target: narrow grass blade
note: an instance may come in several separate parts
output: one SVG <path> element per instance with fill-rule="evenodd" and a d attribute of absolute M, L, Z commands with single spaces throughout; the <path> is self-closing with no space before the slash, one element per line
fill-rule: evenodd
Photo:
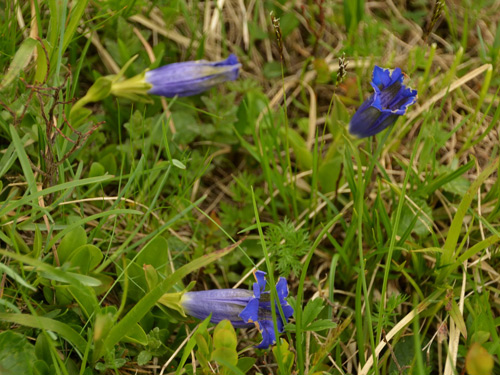
<path fill-rule="evenodd" d="M 67 324 L 60 322 L 56 320 L 44 317 L 30 315 L 28 314 L 20 314 L 0 313 L 0 320 L 25 326 L 45 330 L 49 330 L 55 332 L 73 345 L 78 350 L 80 354 L 84 354 L 87 343 L 78 332 L 77 332 Z"/>
<path fill-rule="evenodd" d="M 30 163 L 29 159 L 26 153 L 25 148 L 20 139 L 16 129 L 13 125 L 10 125 L 10 130 L 12 141 L 14 144 L 18 158 L 21 164 L 22 169 L 30 190 L 31 194 L 36 194 L 37 190 L 36 182 Z"/>
<path fill-rule="evenodd" d="M 52 279 L 63 282 L 66 282 L 76 286 L 84 285 L 93 286 L 97 286 L 101 284 L 99 280 L 85 275 L 76 274 L 64 271 L 51 265 L 31 257 L 3 250 L 0 249 L 0 255 L 8 257 L 20 262 L 27 264 L 35 268 L 37 272 L 43 272 Z"/>
<path fill-rule="evenodd" d="M 22 286 L 23 286 L 31 290 L 36 291 L 36 288 L 35 288 L 28 283 L 18 274 L 9 267 L 6 265 L 2 263 L 0 263 L 0 273 L 4 273 L 3 272 L 9 276 L 15 281 Z"/>
<path fill-rule="evenodd" d="M 78 180 L 73 181 L 54 186 L 37 192 L 29 195 L 18 200 L 12 200 L 6 201 L 0 209 L 0 216 L 2 216 L 24 205 L 28 204 L 33 201 L 36 201 L 39 197 L 51 194 L 59 191 L 72 189 L 79 186 L 88 185 L 101 182 L 112 179 L 114 177 L 108 175 L 104 176 L 101 176 Z"/>

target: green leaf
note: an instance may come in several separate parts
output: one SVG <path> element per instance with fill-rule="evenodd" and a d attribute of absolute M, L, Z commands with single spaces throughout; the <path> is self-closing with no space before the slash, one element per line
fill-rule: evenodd
<path fill-rule="evenodd" d="M 290 145 L 294 151 L 296 159 L 298 165 L 301 170 L 308 170 L 312 168 L 312 163 L 313 157 L 311 151 L 308 150 L 306 146 L 306 141 L 302 138 L 298 132 L 292 129 L 288 129 L 288 138 Z M 281 128 L 280 127 L 280 131 L 283 136 L 286 134 L 285 129 Z"/>
<path fill-rule="evenodd" d="M 254 40 L 260 40 L 267 39 L 269 36 L 267 32 L 259 26 L 256 22 L 252 21 L 248 22 L 249 33 L 253 41 Z"/>
<path fill-rule="evenodd" d="M 426 236 L 429 234 L 433 224 L 433 219 L 432 210 L 428 205 L 425 200 L 417 197 L 411 198 L 417 207 L 410 203 L 405 204 L 401 212 L 400 223 L 398 227 L 398 236 L 403 237 L 407 230 L 410 230 L 421 237 Z"/>
<path fill-rule="evenodd" d="M 158 273 L 154 267 L 150 265 L 144 265 L 143 268 L 144 273 L 146 282 L 148 287 L 148 291 L 153 289 L 157 286 L 158 282 Z"/>
<path fill-rule="evenodd" d="M 280 23 L 281 31 L 283 38 L 287 37 L 293 30 L 299 26 L 300 22 L 294 12 L 285 12 L 280 18 Z"/>
<path fill-rule="evenodd" d="M 48 63 L 47 58 L 44 51 L 41 42 L 36 45 L 37 52 L 36 67 L 36 72 L 34 78 L 34 80 L 35 84 L 39 84 L 43 82 L 46 79 L 48 67 Z M 48 43 L 44 39 L 43 44 Z"/>
<path fill-rule="evenodd" d="M 210 358 L 211 354 L 211 352 L 209 348 L 209 344 L 208 344 L 206 339 L 202 334 L 198 333 L 194 335 L 194 338 L 198 347 L 198 349 L 196 353 L 196 357 L 197 359 L 200 363 L 202 368 L 209 370 L 208 362 L 208 358 Z M 182 371 L 182 367 L 178 367 L 178 371 Z M 178 375 L 178 372 L 176 372 L 176 375 Z"/>
<path fill-rule="evenodd" d="M 36 360 L 33 362 L 34 372 L 33 370 L 34 375 L 52 375 L 54 372 L 54 368 L 49 367 L 49 365 L 45 362 L 41 360 Z"/>
<path fill-rule="evenodd" d="M 165 273 L 166 266 L 169 264 L 168 253 L 168 242 L 164 237 L 160 236 L 156 236 L 142 249 L 136 258 L 134 262 L 142 269 L 143 265 L 151 265 L 159 272 L 163 274 Z"/>
<path fill-rule="evenodd" d="M 394 357 L 391 356 L 391 360 L 389 366 L 389 374 L 399 374 L 398 367 L 402 368 L 407 366 L 410 367 L 415 357 L 414 353 L 415 343 L 414 339 L 410 337 L 404 337 L 398 342 L 397 342 L 394 348 Z M 408 374 L 408 371 L 403 373 Z M 396 359 L 396 362 L 393 360 Z"/>
<path fill-rule="evenodd" d="M 15 80 L 19 75 L 22 69 L 26 67 L 30 60 L 33 52 L 37 43 L 36 39 L 30 38 L 26 38 L 21 45 L 17 51 L 0 85 L 0 91 L 2 90 Z"/>
<path fill-rule="evenodd" d="M 230 367 L 228 365 L 236 366 L 238 362 L 238 355 L 235 349 L 224 347 L 220 347 L 213 350 L 212 355 L 212 360 L 216 361 L 217 362 L 221 365 L 226 367 Z M 215 341 L 214 339 L 214 343 L 215 345 Z"/>
<path fill-rule="evenodd" d="M 222 347 L 236 350 L 237 342 L 236 334 L 232 325 L 229 320 L 224 320 L 219 322 L 216 327 L 213 336 L 213 340 L 214 348 L 220 348 Z"/>
<path fill-rule="evenodd" d="M 201 134 L 202 130 L 198 124 L 199 122 L 192 113 L 185 111 L 173 111 L 171 115 L 173 123 L 175 124 L 176 132 L 173 136 L 173 140 L 178 143 L 183 144 L 188 144 L 192 142 L 197 136 Z"/>
<path fill-rule="evenodd" d="M 311 331 L 316 332 L 324 330 L 332 329 L 337 327 L 336 323 L 330 320 L 326 319 L 321 319 L 313 322 L 304 328 L 305 331 Z"/>
<path fill-rule="evenodd" d="M 81 125 L 87 121 L 92 114 L 92 110 L 91 110 L 87 108 L 81 107 L 79 108 L 72 108 L 71 112 L 70 112 L 72 125 L 76 128 L 80 127 Z"/>
<path fill-rule="evenodd" d="M 50 345 L 48 341 L 46 333 L 42 332 L 38 335 L 35 345 L 35 352 L 36 358 L 45 362 L 49 364 L 52 363 L 52 358 L 51 354 Z"/>
<path fill-rule="evenodd" d="M 96 295 L 93 288 L 85 285 L 80 286 L 70 285 L 67 290 L 73 298 L 79 305 L 84 315 L 88 318 L 92 317 L 99 309 L 99 304 Z"/>
<path fill-rule="evenodd" d="M 91 165 L 89 172 L 89 177 L 95 177 L 105 175 L 105 168 L 98 162 L 93 162 Z"/>
<path fill-rule="evenodd" d="M 234 328 L 229 320 L 223 320 L 217 324 L 213 336 L 213 345 L 214 349 L 211 355 L 211 359 L 214 360 L 224 367 L 222 373 L 228 373 L 231 366 L 236 366 L 238 362 L 238 354 L 236 349 L 237 345 L 237 337 Z M 224 362 L 220 362 L 222 358 Z"/>
<path fill-rule="evenodd" d="M 77 267 L 82 274 L 87 274 L 94 269 L 99 265 L 103 257 L 103 255 L 100 249 L 93 245 L 85 244 L 85 245 L 78 247 L 71 255 L 68 259 L 72 267 Z"/>
<path fill-rule="evenodd" d="M 77 283 L 86 286 L 97 287 L 101 285 L 101 283 L 99 279 L 92 277 L 62 270 L 58 268 L 49 269 L 40 271 L 40 275 L 50 280 L 73 284 Z"/>
<path fill-rule="evenodd" d="M 212 316 L 209 316 L 197 327 L 195 332 L 194 332 L 186 345 L 184 349 L 183 354 L 176 371 L 176 375 L 179 375 L 182 371 L 187 360 L 191 354 L 191 352 L 198 343 L 199 350 L 205 354 L 205 356 L 209 356 L 209 351 L 208 346 L 202 335 L 200 333 L 206 332 L 209 323 Z"/>
<path fill-rule="evenodd" d="M 294 353 L 289 350 L 289 345 L 287 341 L 283 339 L 280 339 L 280 345 L 273 347 L 272 351 L 276 359 L 280 357 L 283 362 L 286 374 L 282 374 L 279 370 L 278 374 L 284 375 L 291 374 L 293 365 L 295 358 Z M 277 354 L 279 350 L 279 355 Z"/>
<path fill-rule="evenodd" d="M 17 333 L 10 331 L 5 331 L 0 334 L 0 369 L 2 375 L 17 375 L 24 374 L 29 375 L 33 373 L 33 363 L 35 356 L 35 351 L 33 345 L 31 345 L 25 337 Z"/>
<path fill-rule="evenodd" d="M 137 363 L 139 366 L 143 366 L 147 364 L 152 358 L 153 356 L 149 351 L 145 350 L 144 350 L 140 352 L 137 358 Z"/>
<path fill-rule="evenodd" d="M 336 186 L 339 176 L 341 170 L 342 156 L 338 155 L 333 158 L 322 163 L 321 164 L 318 171 L 318 181 L 320 186 L 323 193 L 333 192 L 335 190 Z"/>
<path fill-rule="evenodd" d="M 128 288 L 128 292 L 127 297 L 134 301 L 138 301 L 144 296 L 148 289 L 147 283 L 144 272 L 143 268 L 136 263 L 130 260 L 126 260 L 126 264 L 129 282 Z M 124 273 L 121 262 L 116 263 L 116 277 Z M 120 281 L 124 287 L 123 278 Z"/>
<path fill-rule="evenodd" d="M 314 299 L 309 301 L 305 307 L 304 310 L 302 318 L 302 323 L 303 327 L 305 327 L 309 325 L 320 313 L 323 309 L 323 300 L 320 298 L 316 298 Z"/>
<path fill-rule="evenodd" d="M 235 127 L 239 134 L 243 134 L 250 135 L 255 128 L 255 125 L 259 117 L 269 104 L 269 99 L 262 92 L 255 90 L 251 90 L 246 92 L 244 97 L 238 108 L 237 115 L 238 120 L 235 124 Z"/>
<path fill-rule="evenodd" d="M 137 344 L 142 345 L 144 346 L 148 344 L 148 339 L 147 335 L 139 324 L 135 324 L 131 326 L 128 329 L 123 341 L 124 341 Z"/>
<path fill-rule="evenodd" d="M 257 360 L 256 358 L 248 357 L 243 357 L 238 359 L 237 367 L 244 373 L 246 374 L 253 366 L 256 362 Z"/>
<path fill-rule="evenodd" d="M 77 248 L 87 244 L 87 236 L 85 231 L 81 226 L 77 226 L 63 237 L 57 249 L 57 252 L 59 259 L 61 265 L 67 262 L 70 258 Z"/>
<path fill-rule="evenodd" d="M 176 159 L 172 159 L 172 164 L 178 168 L 185 171 L 186 167 L 183 163 Z"/>

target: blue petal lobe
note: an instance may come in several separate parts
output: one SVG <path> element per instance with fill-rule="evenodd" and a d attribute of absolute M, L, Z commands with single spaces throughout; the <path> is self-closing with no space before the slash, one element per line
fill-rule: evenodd
<path fill-rule="evenodd" d="M 372 77 L 372 81 L 374 85 L 378 87 L 382 85 L 384 87 L 388 87 L 391 83 L 391 73 L 389 69 L 384 69 L 380 67 L 375 65 L 374 68 Z"/>
<path fill-rule="evenodd" d="M 255 347 L 262 349 L 266 349 L 270 346 L 276 343 L 276 337 L 275 335 L 273 322 L 268 320 L 262 320 L 258 322 L 258 327 L 261 333 L 263 338 L 262 342 L 258 345 Z"/>
<path fill-rule="evenodd" d="M 283 313 L 287 321 L 292 317 L 294 313 L 294 309 L 289 305 L 288 304 L 284 305 L 283 304 L 281 305 L 283 312 Z"/>
<path fill-rule="evenodd" d="M 244 322 L 249 323 L 255 322 L 259 320 L 259 300 L 256 298 L 252 298 L 248 303 L 244 309 L 239 313 L 239 316 Z"/>
<path fill-rule="evenodd" d="M 280 277 L 279 280 L 276 285 L 276 289 L 280 302 L 280 303 L 284 301 L 284 298 L 288 296 L 288 288 L 286 279 L 282 277 Z"/>
<path fill-rule="evenodd" d="M 266 281 L 265 277 L 266 273 L 262 271 L 256 271 L 254 274 L 257 281 L 257 282 L 253 284 L 253 288 L 255 297 L 260 297 L 260 295 L 264 290 L 266 285 Z"/>

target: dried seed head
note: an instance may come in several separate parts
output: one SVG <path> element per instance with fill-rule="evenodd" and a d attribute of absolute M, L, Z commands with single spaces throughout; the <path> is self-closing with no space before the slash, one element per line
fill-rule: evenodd
<path fill-rule="evenodd" d="M 445 2 L 442 0 L 437 0 L 433 9 L 431 20 L 424 35 L 424 39 L 427 39 L 428 35 L 432 32 L 445 7 Z"/>
<path fill-rule="evenodd" d="M 283 42 L 281 29 L 280 24 L 280 19 L 275 17 L 273 11 L 271 11 L 270 14 L 271 19 L 275 34 L 277 39 L 279 52 L 280 54 L 281 59 L 283 62 Z"/>
<path fill-rule="evenodd" d="M 347 73 L 346 71 L 348 64 L 348 62 L 345 57 L 345 53 L 342 53 L 344 54 L 340 57 L 339 58 L 339 68 L 335 85 L 337 87 L 345 78 Z"/>

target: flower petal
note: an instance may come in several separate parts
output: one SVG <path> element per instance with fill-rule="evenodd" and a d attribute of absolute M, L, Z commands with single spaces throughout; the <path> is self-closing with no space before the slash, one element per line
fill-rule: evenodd
<path fill-rule="evenodd" d="M 294 313 L 294 309 L 287 303 L 281 305 L 283 312 L 283 313 L 285 317 L 287 322 L 292 317 Z"/>
<path fill-rule="evenodd" d="M 418 92 L 403 85 L 404 75 L 399 67 L 392 71 L 375 66 L 373 72 L 371 85 L 375 91 L 358 109 L 351 119 L 349 126 L 350 133 L 361 138 L 374 135 L 382 131 L 391 125 L 396 121 L 398 116 L 405 114 L 408 107 L 416 101 Z"/>
<path fill-rule="evenodd" d="M 220 83 L 230 80 L 235 80 L 238 76 L 241 65 L 238 61 L 236 55 L 230 55 L 227 59 L 216 62 L 211 62 L 204 60 L 183 62 L 166 65 L 156 69 L 146 72 L 145 81 L 153 86 L 148 93 L 167 97 L 196 95 Z"/>
<path fill-rule="evenodd" d="M 288 296 L 288 287 L 286 279 L 282 277 L 280 277 L 276 285 L 276 290 L 281 304 L 284 300 L 284 298 Z"/>
<path fill-rule="evenodd" d="M 245 322 L 247 323 L 251 323 L 255 322 L 259 320 L 259 299 L 257 298 L 252 298 L 248 303 L 244 309 L 239 313 L 239 317 Z"/>
<path fill-rule="evenodd" d="M 253 297 L 252 292 L 244 289 L 220 289 L 218 290 L 213 290 L 189 292 L 185 293 L 182 297 L 180 303 L 182 307 L 187 314 L 200 319 L 204 319 L 212 313 L 211 323 L 217 323 L 225 319 L 230 320 L 235 327 L 251 327 L 252 325 L 242 320 L 239 315 L 247 306 Z"/>
<path fill-rule="evenodd" d="M 260 344 L 256 346 L 257 348 L 262 349 L 266 349 L 270 346 L 275 344 L 276 342 L 276 337 L 275 335 L 273 322 L 268 320 L 262 320 L 260 321 L 259 321 L 257 326 L 262 335 L 263 340 Z"/>
<path fill-rule="evenodd" d="M 266 285 L 266 281 L 265 277 L 266 273 L 262 271 L 257 271 L 254 273 L 255 279 L 256 277 L 257 282 L 253 284 L 253 289 L 255 297 L 259 298 L 261 293 L 264 291 Z"/>
<path fill-rule="evenodd" d="M 392 82 L 390 69 L 385 69 L 375 65 L 374 68 L 372 75 L 372 80 L 373 84 L 377 87 L 381 87 L 379 86 L 385 87 L 389 86 Z"/>

